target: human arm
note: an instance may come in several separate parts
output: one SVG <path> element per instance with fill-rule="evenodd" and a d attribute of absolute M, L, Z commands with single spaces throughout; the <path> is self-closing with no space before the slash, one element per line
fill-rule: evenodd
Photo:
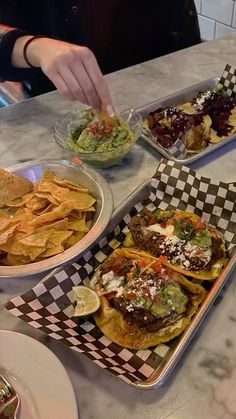
<path fill-rule="evenodd" d="M 46 38 L 36 38 L 27 46 L 27 57 L 32 66 L 42 70 L 46 76 L 50 79 L 58 90 L 72 100 L 78 100 L 95 108 L 111 109 L 112 105 L 110 94 L 105 80 L 101 72 L 94 55 L 88 48 L 45 37 Z M 15 79 L 20 76 L 29 75 L 36 70 L 30 68 L 24 59 L 23 52 L 24 46 L 31 35 L 22 32 L 18 38 L 15 33 L 16 38 L 13 44 L 12 39 L 14 31 L 10 33 L 8 29 L 4 36 L 8 38 L 8 44 L 11 40 L 11 63 L 8 64 L 9 73 L 15 73 Z M 5 38 L 5 57 L 8 53 L 8 61 L 9 59 L 9 52 L 7 49 Z M 0 68 L 0 76 L 1 74 L 1 66 Z"/>

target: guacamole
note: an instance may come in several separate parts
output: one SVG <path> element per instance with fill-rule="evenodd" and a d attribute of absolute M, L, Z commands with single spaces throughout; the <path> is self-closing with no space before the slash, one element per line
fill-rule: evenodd
<path fill-rule="evenodd" d="M 67 141 L 67 145 L 70 150 L 74 152 L 85 153 L 108 152 L 115 149 L 120 146 L 130 142 L 133 138 L 133 134 L 127 123 L 117 116 L 112 119 L 112 122 L 108 120 L 98 120 L 93 110 L 84 110 L 84 114 L 79 123 L 77 128 L 68 134 Z"/>

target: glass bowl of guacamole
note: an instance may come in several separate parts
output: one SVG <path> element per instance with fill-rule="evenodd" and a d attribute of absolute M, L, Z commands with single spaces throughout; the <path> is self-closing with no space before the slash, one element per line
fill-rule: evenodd
<path fill-rule="evenodd" d="M 86 163 L 98 168 L 104 168 L 112 166 L 118 163 L 130 150 L 133 146 L 135 142 L 140 136 L 142 128 L 142 118 L 140 114 L 128 106 L 120 106 L 116 108 L 114 118 L 110 119 L 103 119 L 91 108 L 79 110 L 67 113 L 66 115 L 56 122 L 53 134 L 56 143 L 66 150 Z"/>

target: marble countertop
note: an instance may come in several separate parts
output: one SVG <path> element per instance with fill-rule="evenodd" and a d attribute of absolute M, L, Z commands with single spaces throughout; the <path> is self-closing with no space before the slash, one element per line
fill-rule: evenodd
<path fill-rule="evenodd" d="M 19 331 L 34 337 L 43 342 L 61 359 L 73 383 L 78 401 L 79 415 L 81 419 L 102 419 L 106 418 L 119 419 L 125 417 L 143 419 L 200 419 L 203 415 L 208 419 L 227 419 L 236 418 L 236 331 L 236 285 L 234 272 L 230 278 L 223 292 L 199 329 L 172 375 L 161 388 L 145 391 L 134 388 L 107 373 L 86 358 L 47 338 L 43 334 L 11 316 L 2 308 L 0 312 L 0 328 Z M 223 38 L 199 45 L 108 75 L 107 79 L 115 104 L 123 103 L 138 107 L 208 78 L 221 75 L 226 63 L 236 66 L 236 33 Z M 0 166 L 7 167 L 16 163 L 34 159 L 53 158 L 65 158 L 65 153 L 52 141 L 52 129 L 56 120 L 69 110 L 77 108 L 78 104 L 69 102 L 54 92 L 0 109 Z M 115 167 L 101 171 L 111 186 L 116 207 L 139 185 L 146 179 L 153 175 L 162 156 L 139 139 L 134 148 L 120 164 Z M 228 182 L 235 181 L 236 141 L 229 144 L 192 164 L 191 167 L 202 175 Z M 0 286 L 0 300 L 1 304 L 31 288 L 38 282 L 35 278 L 2 280 Z"/>

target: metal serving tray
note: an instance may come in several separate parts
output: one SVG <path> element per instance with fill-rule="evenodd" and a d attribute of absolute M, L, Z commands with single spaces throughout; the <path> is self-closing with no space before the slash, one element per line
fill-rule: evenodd
<path fill-rule="evenodd" d="M 140 382 L 132 383 L 136 388 L 149 389 L 156 387 L 160 387 L 167 379 L 172 372 L 183 353 L 186 349 L 192 338 L 222 289 L 226 283 L 236 264 L 236 254 L 234 251 L 230 259 L 217 279 L 213 282 L 211 287 L 207 293 L 207 296 L 203 303 L 193 318 L 187 329 L 178 337 L 174 341 L 171 345 L 167 344 L 169 347 L 167 354 L 154 372 L 150 376 L 147 380 Z M 135 205 L 146 200 L 150 196 L 151 186 L 151 180 L 148 180 L 131 194 L 127 200 L 115 211 L 109 225 L 109 231 L 113 231 L 123 218 Z"/>
<path fill-rule="evenodd" d="M 168 199 L 164 199 L 163 185 L 167 188 L 169 183 L 167 172 L 172 181 L 176 181 L 176 195 L 181 203 L 181 192 L 185 194 L 182 183 L 178 186 L 178 180 L 184 179 L 187 184 L 186 176 L 190 176 L 191 184 L 196 186 L 195 181 L 201 190 L 201 178 L 190 169 L 186 167 L 181 171 L 180 166 L 172 162 L 162 162 L 154 178 L 146 181 L 131 194 L 127 198 L 114 212 L 101 240 L 95 243 L 88 253 L 74 263 L 62 269 L 57 268 L 43 279 L 43 286 L 39 284 L 31 290 L 20 296 L 20 306 L 18 297 L 13 298 L 6 306 L 9 311 L 26 322 L 73 349 L 82 353 L 98 365 L 135 387 L 142 389 L 150 389 L 160 387 L 166 380 L 172 372 L 181 356 L 187 347 L 210 308 L 231 274 L 236 264 L 236 254 L 231 254 L 228 262 L 221 274 L 214 282 L 207 282 L 207 296 L 185 331 L 178 337 L 171 341 L 146 350 L 136 351 L 123 348 L 109 341 L 96 326 L 91 317 L 80 324 L 74 323 L 72 314 L 73 304 L 70 294 L 73 285 L 86 283 L 89 277 L 93 275 L 94 271 L 114 249 L 122 245 L 130 218 L 145 207 L 151 209 L 160 202 L 167 205 L 172 205 Z M 219 187 L 227 191 L 230 202 L 234 202 L 234 194 L 228 185 L 221 182 Z M 217 200 L 217 186 L 209 180 L 203 177 L 204 183 L 209 182 L 209 188 L 213 186 Z M 204 209 L 211 217 L 212 206 L 206 203 Z M 176 170 L 180 170 L 176 179 L 173 175 Z M 205 201 L 201 191 L 199 199 Z M 232 245 L 236 242 L 231 238 Z M 54 329 L 56 321 L 56 332 Z"/>
<path fill-rule="evenodd" d="M 150 112 L 154 111 L 160 107 L 164 107 L 175 106 L 186 101 L 193 99 L 199 91 L 213 90 L 216 85 L 219 79 L 217 78 L 211 78 L 206 80 L 188 87 L 173 94 L 143 106 L 143 107 L 136 109 L 142 116 L 144 119 Z M 176 162 L 187 165 L 193 162 L 222 147 L 236 138 L 236 133 L 233 134 L 227 137 L 219 143 L 213 144 L 208 145 L 204 150 L 194 155 L 190 155 L 183 159 L 174 156 L 166 149 L 159 144 L 155 143 L 153 139 L 148 134 L 144 129 L 141 134 L 141 138 L 147 143 L 164 156 Z"/>

